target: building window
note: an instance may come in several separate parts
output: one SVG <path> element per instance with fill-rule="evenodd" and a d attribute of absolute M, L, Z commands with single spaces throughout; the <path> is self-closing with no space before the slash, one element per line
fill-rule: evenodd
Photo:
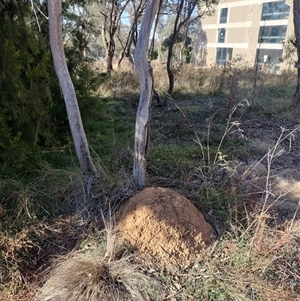
<path fill-rule="evenodd" d="M 220 19 L 219 23 L 227 23 L 228 9 L 229 8 L 222 8 L 220 14 Z"/>
<path fill-rule="evenodd" d="M 279 71 L 280 69 L 281 59 L 283 54 L 283 50 L 281 49 L 259 49 L 261 50 L 257 50 L 257 54 L 256 61 L 258 65 L 261 70 L 270 71 Z"/>
<path fill-rule="evenodd" d="M 218 29 L 218 43 L 224 43 L 225 41 L 225 36 L 226 32 L 225 28 L 222 28 Z"/>
<path fill-rule="evenodd" d="M 279 26 L 261 26 L 259 32 L 258 44 L 259 43 L 270 43 L 275 44 L 273 43 L 281 44 L 285 41 L 286 31 L 287 31 L 287 27 L 286 25 L 283 25 Z"/>
<path fill-rule="evenodd" d="M 290 6 L 283 1 L 276 1 L 278 2 L 273 2 L 263 3 L 262 11 L 261 20 L 272 20 L 287 19 L 289 18 L 290 10 Z"/>
<path fill-rule="evenodd" d="M 217 48 L 216 59 L 216 64 L 219 65 L 223 65 L 228 61 L 232 59 L 232 48 Z"/>

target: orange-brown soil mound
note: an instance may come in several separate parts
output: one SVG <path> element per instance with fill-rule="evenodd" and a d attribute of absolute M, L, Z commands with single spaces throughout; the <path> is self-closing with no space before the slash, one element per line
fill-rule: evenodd
<path fill-rule="evenodd" d="M 168 267 L 170 263 L 173 265 L 182 267 L 188 265 L 194 260 L 200 257 L 204 247 L 212 240 L 213 229 L 205 220 L 201 214 L 197 209 L 189 200 L 173 190 L 157 187 L 159 188 L 147 188 L 140 192 L 130 199 L 129 203 L 121 210 L 118 220 L 118 230 L 121 237 L 127 240 L 141 252 L 151 255 L 161 267 Z"/>

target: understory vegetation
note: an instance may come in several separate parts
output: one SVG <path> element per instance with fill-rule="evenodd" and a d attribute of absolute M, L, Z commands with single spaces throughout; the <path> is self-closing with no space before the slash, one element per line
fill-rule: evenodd
<path fill-rule="evenodd" d="M 223 67 L 195 68 L 185 65 L 176 74 L 175 89 L 172 97 L 166 93 L 166 72 L 158 62 L 153 62 L 155 88 L 161 99 L 161 104 L 153 100 L 149 152 L 147 168 L 149 185 L 170 187 L 188 197 L 199 209 L 217 232 L 215 241 L 208 249 L 204 259 L 182 270 L 172 271 L 159 270 L 148 260 L 142 259 L 128 246 L 120 246 L 116 240 L 111 215 L 135 193 L 131 177 L 132 173 L 135 119 L 139 96 L 137 75 L 128 66 L 113 71 L 110 78 L 106 77 L 101 65 L 87 63 L 74 68 L 74 82 L 92 155 L 101 176 L 87 189 L 89 181 L 80 171 L 61 104 L 52 94 L 55 120 L 49 121 L 56 136 L 40 135 L 36 136 L 45 142 L 37 146 L 24 145 L 23 135 L 10 135 L 10 149 L 3 149 L 1 140 L 0 217 L 0 300 L 33 300 L 37 289 L 49 275 L 69 273 L 66 268 L 86 271 L 86 275 L 95 269 L 99 271 L 97 278 L 86 280 L 84 289 L 76 296 L 77 300 L 100 300 L 104 295 L 111 300 L 269 300 L 297 300 L 300 296 L 300 225 L 298 219 L 299 191 L 290 186 L 286 193 L 277 193 L 272 179 L 281 172 L 291 174 L 300 166 L 299 108 L 293 103 L 296 75 L 290 70 L 279 74 L 258 73 L 239 57 Z M 82 266 L 82 254 L 88 254 L 88 265 Z M 55 283 L 61 292 L 67 283 Z M 79 273 L 72 276 L 80 278 L 88 277 Z M 62 259 L 68 260 L 64 268 L 60 263 Z M 1 130 L 5 131 L 7 124 L 1 123 Z M 295 193 L 293 200 L 285 203 Z M 57 83 L 55 92 L 59 94 Z"/>

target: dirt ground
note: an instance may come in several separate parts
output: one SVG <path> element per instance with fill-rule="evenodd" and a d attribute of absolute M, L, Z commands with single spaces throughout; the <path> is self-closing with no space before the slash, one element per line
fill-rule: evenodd
<path fill-rule="evenodd" d="M 249 156 L 245 162 L 239 162 L 239 165 L 244 167 L 239 170 L 240 177 L 244 182 L 244 188 L 246 192 L 252 192 L 260 202 L 267 201 L 267 204 L 273 205 L 276 209 L 277 218 L 278 222 L 282 222 L 287 219 L 300 218 L 299 204 L 300 198 L 300 130 L 299 125 L 287 122 L 279 118 L 272 117 L 270 118 L 255 120 L 246 120 L 242 125 L 248 141 Z M 246 166 L 252 170 L 245 177 L 244 175 Z M 268 195 L 266 200 L 266 191 Z"/>
<path fill-rule="evenodd" d="M 236 123 L 225 137 L 224 142 L 233 145 L 222 153 L 229 158 L 228 173 L 231 184 L 236 188 L 239 195 L 247 195 L 262 205 L 272 206 L 276 213 L 276 222 L 280 223 L 293 218 L 300 218 L 299 202 L 300 198 L 300 126 L 295 122 L 289 121 L 285 112 L 274 114 L 268 112 L 269 107 L 265 107 L 265 112 L 253 113 L 245 106 L 237 109 L 230 120 L 230 124 Z M 208 98 L 200 98 L 187 97 L 176 101 L 170 101 L 168 110 L 163 110 L 154 107 L 152 121 L 153 127 L 167 133 L 164 137 L 166 143 L 191 143 L 196 140 L 196 133 L 206 148 L 208 128 L 213 142 L 215 137 L 221 138 L 224 132 L 227 119 L 226 113 L 227 97 L 220 97 L 210 104 Z M 190 134 L 180 136 L 183 129 L 190 130 Z M 199 190 L 203 185 L 200 180 L 196 185 Z M 222 145 L 221 151 L 225 150 Z"/>

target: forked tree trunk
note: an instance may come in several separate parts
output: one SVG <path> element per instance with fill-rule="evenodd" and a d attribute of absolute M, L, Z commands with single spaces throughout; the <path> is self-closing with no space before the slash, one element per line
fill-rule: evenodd
<path fill-rule="evenodd" d="M 69 122 L 75 148 L 81 169 L 85 173 L 98 176 L 98 172 L 93 163 L 90 154 L 88 144 L 82 122 L 77 99 L 72 81 L 67 67 L 63 44 L 62 33 L 61 14 L 62 8 L 62 4 L 61 0 L 49 0 L 47 3 L 49 19 L 49 26 L 50 44 L 56 75 L 57 75 L 60 87 L 65 103 Z"/>
<path fill-rule="evenodd" d="M 147 59 L 147 55 L 148 45 L 152 24 L 158 8 L 160 0 L 149 0 L 146 7 L 140 30 L 137 41 L 136 48 L 134 52 L 134 59 L 136 71 L 137 71 L 140 83 L 140 97 L 137 111 L 135 129 L 135 143 L 134 154 L 133 177 L 135 185 L 140 188 L 145 186 L 147 183 L 146 174 L 147 154 L 147 150 L 149 138 L 149 121 L 153 87 L 153 82 L 152 69 Z"/>
<path fill-rule="evenodd" d="M 295 65 L 295 68 L 298 68 L 298 73 L 296 90 L 294 95 L 296 100 L 297 104 L 300 104 L 300 1 L 298 0 L 294 0 L 293 3 L 294 26 L 294 28 L 296 40 L 294 43 L 295 48 L 296 46 L 297 52 L 298 60 Z"/>
<path fill-rule="evenodd" d="M 173 56 L 173 49 L 174 45 L 182 27 L 183 26 L 189 21 L 192 14 L 196 6 L 197 2 L 197 0 L 192 0 L 190 4 L 186 9 L 185 11 L 184 6 L 185 3 L 186 5 L 186 0 L 180 0 L 180 2 L 178 6 L 172 35 L 173 34 L 172 38 L 168 47 L 167 64 L 167 70 L 169 81 L 168 94 L 170 94 L 171 95 L 174 89 L 174 73 L 173 73 L 171 61 Z M 187 15 L 182 16 L 184 11 Z M 184 18 L 181 20 L 180 22 L 180 18 Z"/>
<path fill-rule="evenodd" d="M 119 27 L 120 26 L 121 18 L 130 0 L 123 1 L 117 0 L 110 1 L 112 0 L 107 0 L 102 2 L 102 10 L 101 14 L 103 15 L 104 19 L 102 25 L 102 38 L 106 51 L 106 68 L 108 76 L 110 76 L 113 69 L 113 60 L 115 52 L 115 34 Z"/>

